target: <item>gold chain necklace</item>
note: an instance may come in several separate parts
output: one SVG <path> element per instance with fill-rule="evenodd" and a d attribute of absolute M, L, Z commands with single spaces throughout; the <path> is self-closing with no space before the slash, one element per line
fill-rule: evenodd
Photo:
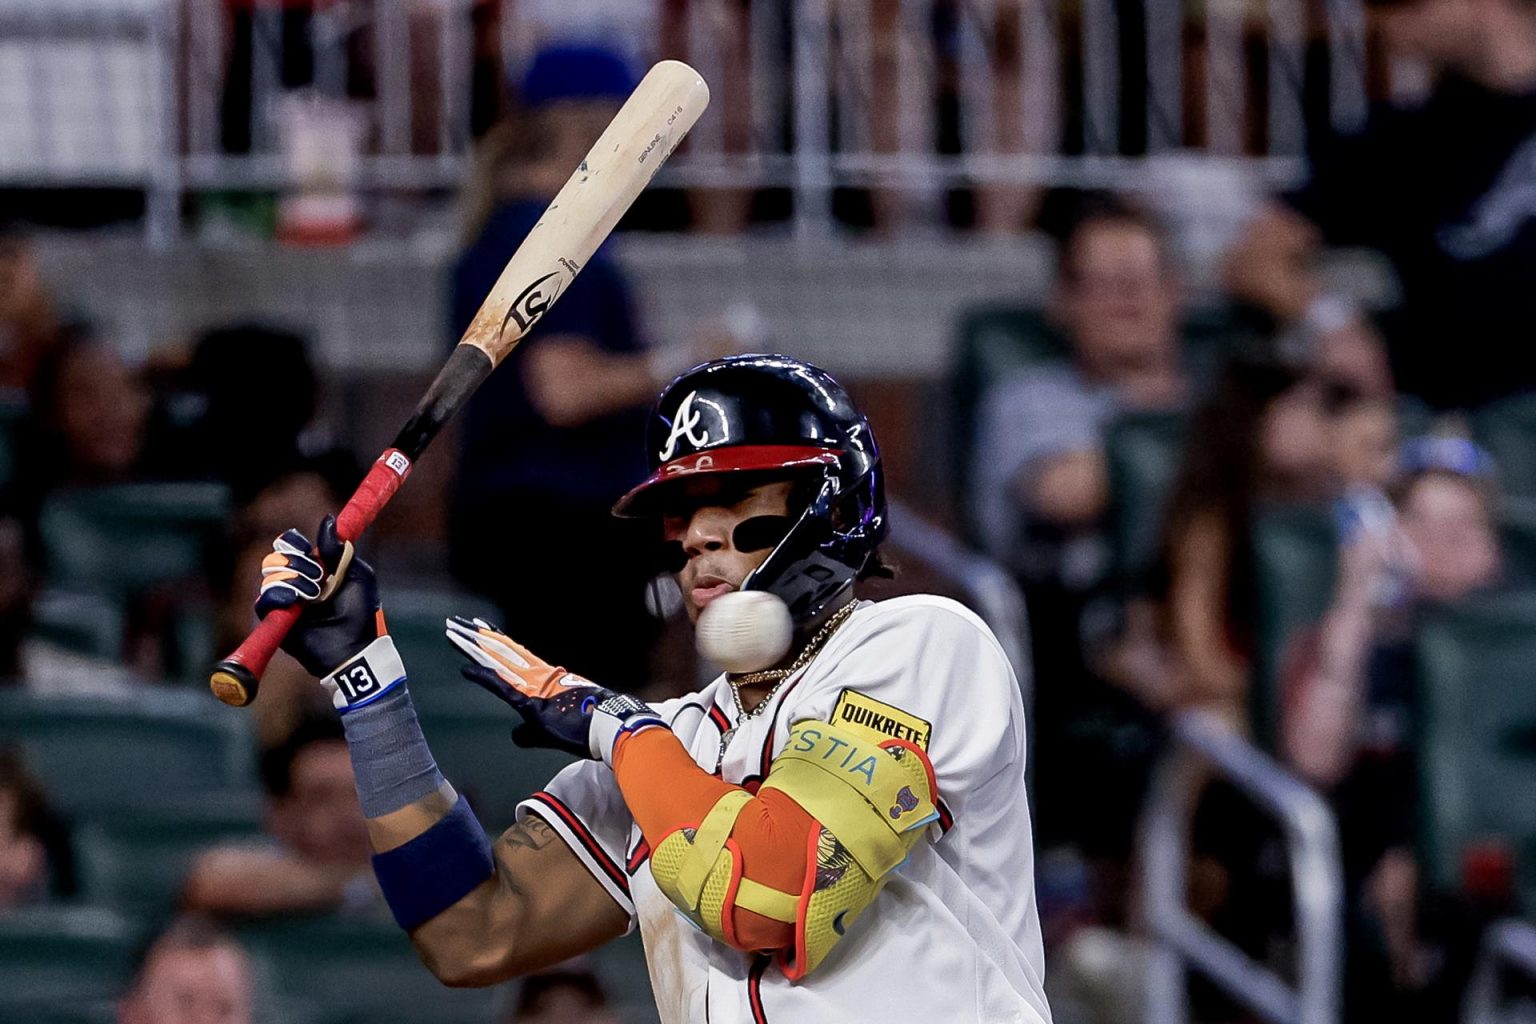
<path fill-rule="evenodd" d="M 830 617 L 804 647 L 792 663 L 787 667 L 742 674 L 736 677 L 727 676 L 738 714 L 738 723 L 722 733 L 716 770 L 720 770 L 728 746 L 740 724 L 763 713 L 786 680 L 808 665 L 832 635 L 855 610 L 858 601 L 852 599 Z M 751 711 L 746 710 L 741 699 L 740 686 L 753 685 L 771 681 L 775 684 Z"/>

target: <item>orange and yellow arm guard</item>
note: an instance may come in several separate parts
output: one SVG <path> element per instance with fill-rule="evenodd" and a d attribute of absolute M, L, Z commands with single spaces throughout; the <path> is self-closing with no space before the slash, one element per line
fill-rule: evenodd
<path fill-rule="evenodd" d="M 786 976 L 797 981 L 821 962 L 937 817 L 937 795 L 930 763 L 920 748 L 901 740 L 876 741 L 823 722 L 798 722 L 757 794 L 724 782 L 701 769 L 671 732 L 651 729 L 623 737 L 615 750 L 614 771 L 626 802 L 650 847 L 653 878 L 671 901 L 710 936 L 744 952 L 772 951 Z"/>

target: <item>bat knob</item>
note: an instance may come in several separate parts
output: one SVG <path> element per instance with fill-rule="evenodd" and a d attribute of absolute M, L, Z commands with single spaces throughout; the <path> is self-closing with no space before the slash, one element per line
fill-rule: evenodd
<path fill-rule="evenodd" d="M 259 686 L 259 678 L 241 663 L 230 658 L 218 662 L 209 678 L 209 686 L 215 696 L 225 704 L 236 707 L 248 706 L 256 697 Z"/>

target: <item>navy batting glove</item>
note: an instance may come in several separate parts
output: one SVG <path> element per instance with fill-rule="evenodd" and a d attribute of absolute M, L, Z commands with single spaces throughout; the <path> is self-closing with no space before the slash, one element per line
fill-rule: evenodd
<path fill-rule="evenodd" d="M 348 546 L 337 537 L 335 516 L 327 515 L 322 521 L 313 544 L 297 530 L 290 529 L 274 540 L 273 553 L 263 560 L 261 589 L 256 605 L 257 616 L 263 618 L 273 609 L 303 604 L 300 618 L 283 642 L 282 649 L 296 659 L 309 673 L 324 679 L 385 635 L 378 585 L 373 569 L 361 558 L 351 557 L 335 590 L 323 601 L 319 599 L 328 581 L 329 569 L 343 562 Z"/>

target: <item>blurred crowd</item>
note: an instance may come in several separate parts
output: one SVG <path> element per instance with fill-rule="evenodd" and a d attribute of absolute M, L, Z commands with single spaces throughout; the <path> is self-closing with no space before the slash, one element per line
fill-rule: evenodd
<path fill-rule="evenodd" d="M 1536 12 L 1528 0 L 1411 0 L 1380 12 L 1389 45 L 1433 69 L 1435 86 L 1420 106 L 1378 110 L 1359 134 L 1315 139 L 1307 182 L 1252 213 L 1225 251 L 1216 288 L 1192 287 L 1171 224 L 1143 194 L 1061 191 L 1044 196 L 1031 227 L 1055 242 L 1055 277 L 1048 304 L 993 313 L 1005 342 L 983 344 L 955 325 L 956 530 L 1014 576 L 1027 598 L 1041 896 L 1058 1021 L 1136 1021 L 1143 952 L 1133 887 L 1137 818 L 1173 715 L 1206 712 L 1323 796 L 1336 814 L 1344 873 L 1349 1019 L 1454 1020 L 1481 929 L 1498 915 L 1528 914 L 1536 820 L 1526 791 L 1508 807 L 1510 828 L 1454 852 L 1451 870 L 1425 862 L 1437 839 L 1425 635 L 1450 610 L 1531 592 L 1536 426 L 1536 203 Z M 0 676 L 14 696 L 124 700 L 151 690 L 196 688 L 209 660 L 250 629 L 259 562 L 280 529 L 313 527 L 360 479 L 359 453 L 338 447 L 304 333 L 265 323 L 222 324 L 129 366 L 102 326 L 77 322 L 41 279 L 25 229 L 0 235 Z M 449 531 L 439 592 L 488 603 L 530 648 L 607 684 L 659 696 L 689 688 L 687 673 L 655 671 L 669 626 L 648 543 L 607 511 L 641 469 L 640 422 L 659 385 L 695 361 L 765 344 L 744 315 L 683 340 L 646 337 L 622 266 L 604 249 L 463 416 L 446 510 Z M 280 656 L 253 710 L 261 754 L 245 781 L 262 789 L 259 826 L 192 848 L 174 881 L 173 918 L 142 950 L 115 1012 L 125 1022 L 180 1020 L 166 1006 L 208 1005 L 200 1020 L 249 1021 L 260 1003 L 240 928 L 253 920 L 328 914 L 383 921 L 345 746 L 319 686 Z M 499 271 L 634 82 L 628 56 L 577 37 L 539 40 L 510 100 L 491 87 L 458 256 L 447 275 L 443 345 L 455 341 Z M 1214 777 L 1205 781 L 1192 825 L 1191 907 L 1254 957 L 1283 967 L 1293 946 L 1280 832 L 1239 791 Z M 28 768 L 25 737 L 0 759 L 0 913 L 90 898 L 77 857 L 82 811 L 53 803 L 51 765 Z M 510 1020 L 618 1020 L 590 965 L 572 964 L 523 984 Z M 1394 269 L 1401 288 L 1391 308 L 1367 311 L 1326 284 L 1332 247 L 1368 247 Z M 697 194 L 699 224 L 742 227 L 748 218 L 729 196 Z M 1195 987 L 1195 1012 L 1208 1021 L 1245 1019 L 1212 988 Z M 580 5 L 531 4 L 552 25 Z M 1518 707 L 1493 726 L 1525 737 Z"/>

